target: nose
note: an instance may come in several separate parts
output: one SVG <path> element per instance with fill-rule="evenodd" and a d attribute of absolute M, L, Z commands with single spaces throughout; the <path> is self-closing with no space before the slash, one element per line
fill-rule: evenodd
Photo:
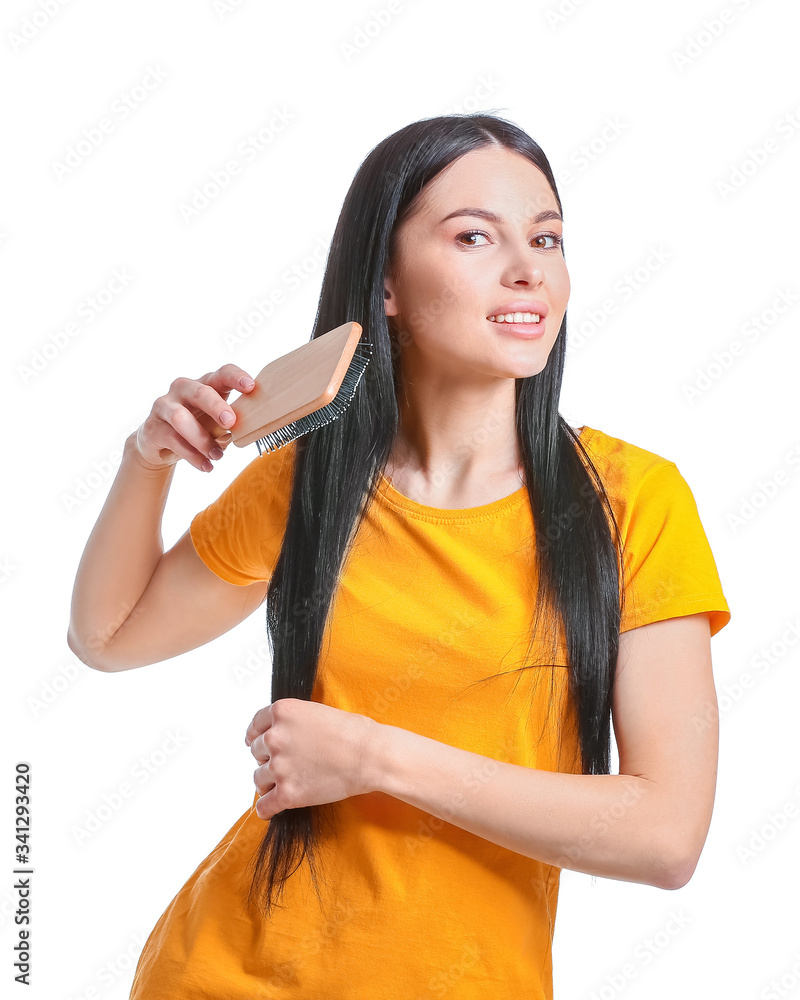
<path fill-rule="evenodd" d="M 536 287 L 541 284 L 544 279 L 544 269 L 541 259 L 527 243 L 523 248 L 512 251 L 505 269 L 504 282 L 510 285 L 522 284 L 527 287 Z"/>

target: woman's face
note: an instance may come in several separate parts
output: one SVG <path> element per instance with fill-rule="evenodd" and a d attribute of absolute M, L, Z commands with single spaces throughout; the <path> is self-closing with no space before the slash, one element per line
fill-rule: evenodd
<path fill-rule="evenodd" d="M 394 316 L 404 373 L 413 375 L 420 365 L 450 381 L 455 377 L 474 381 L 476 377 L 524 378 L 537 374 L 545 367 L 566 310 L 571 285 L 559 241 L 563 231 L 557 201 L 543 173 L 524 157 L 501 147 L 486 147 L 467 153 L 444 169 L 425 189 L 418 209 L 397 228 L 397 252 L 385 280 L 387 316 Z M 545 313 L 538 323 L 507 324 L 489 320 L 490 315 L 522 312 Z M 478 216 L 475 209 L 496 214 L 497 220 Z"/>

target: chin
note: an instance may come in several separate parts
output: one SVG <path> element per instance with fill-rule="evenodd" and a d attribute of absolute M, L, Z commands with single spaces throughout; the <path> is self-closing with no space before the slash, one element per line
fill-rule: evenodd
<path fill-rule="evenodd" d="M 529 377 L 540 374 L 547 365 L 554 344 L 544 344 L 540 342 L 526 344 L 516 350 L 511 357 L 504 360 L 514 372 L 516 378 Z"/>
<path fill-rule="evenodd" d="M 534 362 L 529 359 L 521 359 L 516 363 L 510 362 L 506 368 L 498 370 L 498 374 L 504 377 L 517 379 L 524 378 L 528 378 L 540 374 L 546 366 L 548 360 Z"/>

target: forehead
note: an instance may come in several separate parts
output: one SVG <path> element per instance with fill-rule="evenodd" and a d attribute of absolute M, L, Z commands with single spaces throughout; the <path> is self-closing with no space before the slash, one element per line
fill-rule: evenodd
<path fill-rule="evenodd" d="M 504 217 L 528 217 L 546 209 L 558 210 L 558 203 L 546 177 L 539 168 L 526 157 L 502 147 L 485 147 L 465 154 L 444 168 L 422 191 L 415 215 L 422 221 L 434 225 L 449 212 L 464 206 L 479 207 L 493 211 Z"/>

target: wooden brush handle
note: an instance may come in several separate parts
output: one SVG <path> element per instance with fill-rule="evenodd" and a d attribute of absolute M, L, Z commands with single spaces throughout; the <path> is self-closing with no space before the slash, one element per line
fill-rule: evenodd
<path fill-rule="evenodd" d="M 321 408 L 335 397 L 351 362 L 363 328 L 356 322 L 348 322 L 312 340 L 298 348 L 272 361 L 255 376 L 255 387 L 248 393 L 242 393 L 229 404 L 237 419 L 230 430 L 232 437 L 225 443 L 219 443 L 223 450 L 231 441 L 239 447 L 244 447 L 288 424 Z M 196 419 L 217 440 L 229 432 L 204 412 Z"/>

